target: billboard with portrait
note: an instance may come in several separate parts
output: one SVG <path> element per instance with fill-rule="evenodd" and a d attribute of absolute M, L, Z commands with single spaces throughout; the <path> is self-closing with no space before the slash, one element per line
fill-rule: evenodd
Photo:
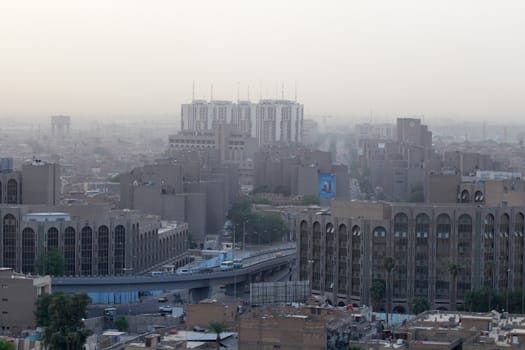
<path fill-rule="evenodd" d="M 325 173 L 320 173 L 318 180 L 318 194 L 320 199 L 331 199 L 335 198 L 336 188 L 335 174 Z"/>

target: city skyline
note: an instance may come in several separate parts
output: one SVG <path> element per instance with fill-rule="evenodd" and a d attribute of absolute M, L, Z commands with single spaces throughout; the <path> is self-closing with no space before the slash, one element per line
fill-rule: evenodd
<path fill-rule="evenodd" d="M 521 103 L 525 70 L 520 63 L 525 53 L 523 46 L 525 31 L 523 4 L 517 1 L 498 3 L 490 1 L 433 1 L 424 3 L 406 0 L 374 3 L 332 1 L 328 3 L 295 1 L 284 4 L 274 1 L 255 4 L 238 1 L 191 3 L 156 2 L 154 6 L 140 1 L 88 2 L 79 4 L 56 0 L 44 3 L 33 1 L 23 3 L 7 2 L 0 5 L 0 39 L 3 54 L 0 74 L 1 118 L 35 118 L 59 114 L 74 115 L 84 119 L 112 118 L 123 116 L 133 119 L 151 115 L 178 118 L 180 104 L 191 101 L 193 80 L 196 84 L 195 97 L 209 99 L 213 85 L 214 99 L 234 100 L 247 98 L 249 88 L 251 100 L 280 98 L 295 99 L 305 105 L 305 115 L 334 115 L 339 119 L 372 116 L 378 119 L 392 118 L 397 115 L 425 115 L 426 119 L 445 118 L 519 121 L 525 110 Z"/>

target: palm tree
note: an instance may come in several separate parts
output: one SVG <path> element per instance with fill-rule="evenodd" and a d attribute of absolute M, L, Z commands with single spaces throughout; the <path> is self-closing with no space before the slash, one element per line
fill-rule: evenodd
<path fill-rule="evenodd" d="M 371 303 L 376 311 L 379 310 L 382 301 L 385 296 L 385 292 L 386 288 L 385 285 L 385 281 L 381 279 L 377 279 L 372 282 L 372 284 L 370 288 L 370 295 Z"/>
<path fill-rule="evenodd" d="M 390 306 L 391 300 L 390 302 L 391 288 L 391 273 L 395 266 L 395 261 L 393 257 L 388 256 L 384 258 L 383 266 L 386 272 L 387 272 L 386 285 L 386 306 L 385 310 L 386 312 L 386 316 L 387 328 L 389 325 L 389 314 Z"/>
<path fill-rule="evenodd" d="M 226 326 L 222 323 L 218 321 L 211 321 L 208 328 L 209 328 L 209 330 L 216 334 L 216 346 L 217 350 L 221 349 L 220 348 L 220 343 L 221 337 L 220 339 L 220 334 L 226 330 Z"/>
<path fill-rule="evenodd" d="M 458 277 L 460 271 L 460 267 L 458 264 L 454 263 L 450 263 L 448 266 L 448 270 L 450 275 L 451 275 L 452 281 L 452 293 L 450 303 L 451 301 L 451 306 L 452 312 L 456 310 L 457 303 L 456 298 L 457 300 L 457 275 Z"/>
<path fill-rule="evenodd" d="M 486 280 L 490 281 L 490 283 L 488 286 L 488 306 L 489 310 L 488 311 L 490 312 L 492 308 L 492 294 L 493 280 L 493 276 L 495 268 L 495 264 L 493 260 L 489 260 L 485 261 L 485 276 Z"/>

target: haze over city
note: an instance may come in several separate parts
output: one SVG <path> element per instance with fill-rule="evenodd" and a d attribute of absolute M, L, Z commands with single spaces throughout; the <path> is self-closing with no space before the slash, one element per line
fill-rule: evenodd
<path fill-rule="evenodd" d="M 274 1 L 102 1 L 76 2 L 52 0 L 48 1 L 5 1 L 0 4 L 0 119 L 42 120 L 52 114 L 70 114 L 80 120 L 159 117 L 178 121 L 181 103 L 191 102 L 193 80 L 196 84 L 195 97 L 209 99 L 213 85 L 213 98 L 231 100 L 252 98 L 279 98 L 294 99 L 296 88 L 298 98 L 305 106 L 305 115 L 333 115 L 345 120 L 369 118 L 393 120 L 397 115 L 423 115 L 429 120 L 439 118 L 519 121 L 525 113 L 523 102 L 525 70 L 525 4 L 521 1 Z"/>

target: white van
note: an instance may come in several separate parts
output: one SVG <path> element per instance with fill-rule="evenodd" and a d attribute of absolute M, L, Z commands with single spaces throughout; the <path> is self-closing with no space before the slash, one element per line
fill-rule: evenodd
<path fill-rule="evenodd" d="M 220 270 L 222 270 L 224 271 L 233 269 L 233 261 L 225 261 L 220 264 Z"/>

